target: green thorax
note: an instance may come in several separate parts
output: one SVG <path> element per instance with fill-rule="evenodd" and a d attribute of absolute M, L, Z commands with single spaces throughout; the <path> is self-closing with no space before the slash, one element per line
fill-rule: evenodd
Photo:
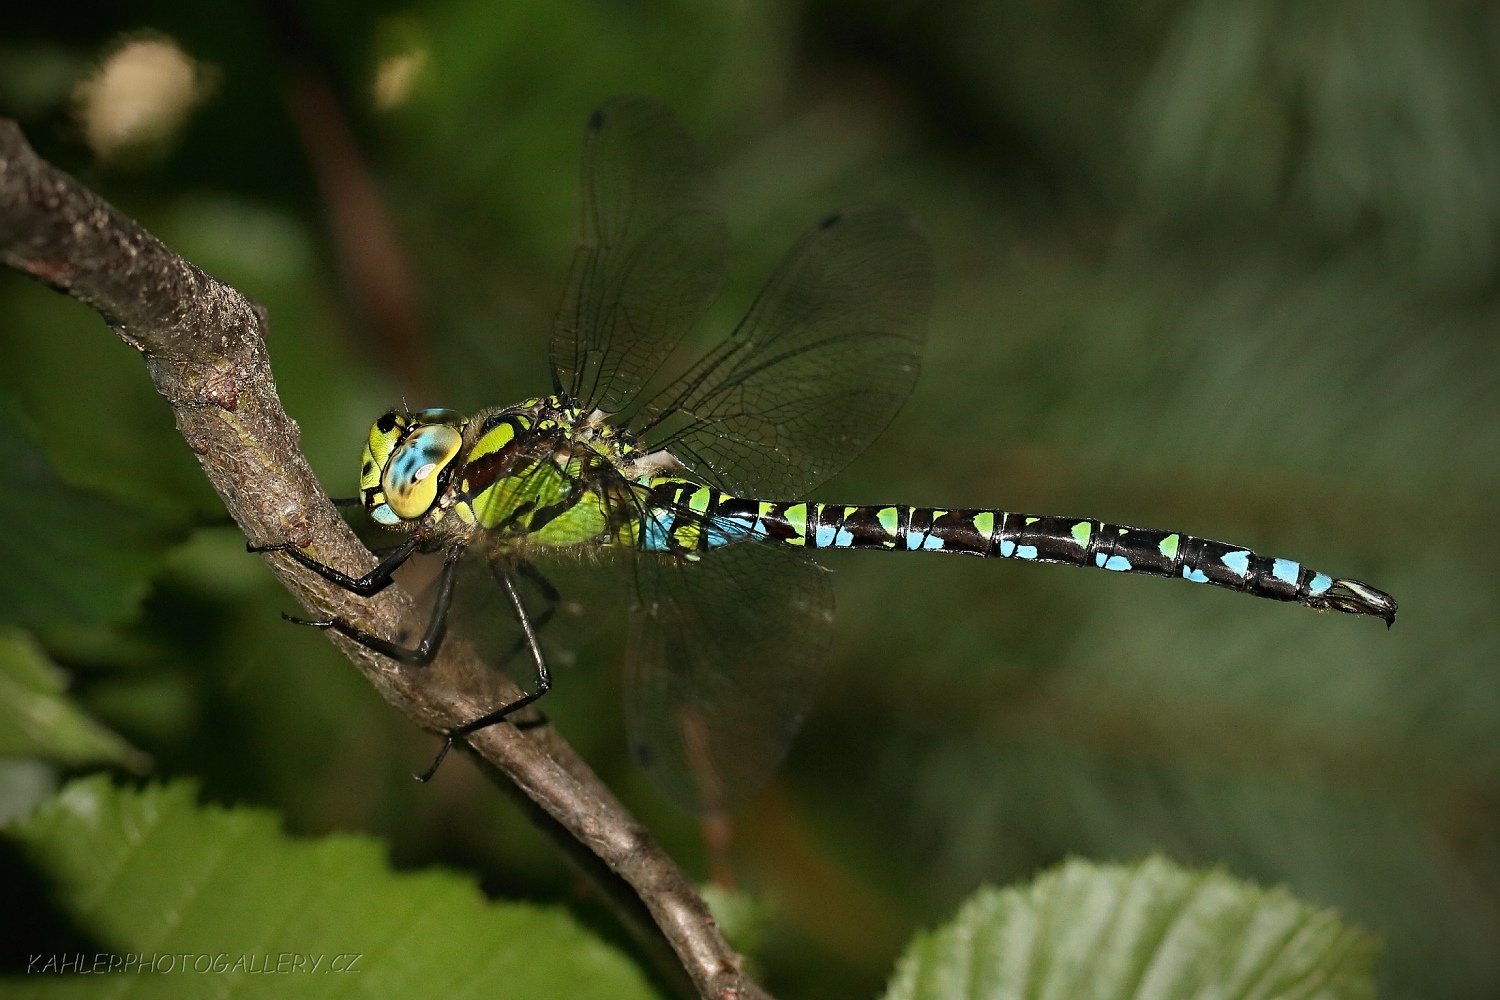
<path fill-rule="evenodd" d="M 586 412 L 566 397 L 531 398 L 515 406 L 482 411 L 470 417 L 445 409 L 387 412 L 372 425 L 363 455 L 360 484 L 362 502 L 376 523 L 399 530 L 416 531 L 433 541 L 465 539 L 484 531 L 497 541 L 549 547 L 568 547 L 589 544 L 632 544 L 638 536 L 644 498 L 650 495 L 652 471 L 677 464 L 665 455 L 645 455 L 626 432 L 607 422 L 602 412 Z"/>
<path fill-rule="evenodd" d="M 470 439 L 454 487 L 451 513 L 466 525 L 550 548 L 628 541 L 639 515 L 636 511 L 633 465 L 641 455 L 628 435 L 604 421 L 602 414 L 586 414 L 559 396 L 528 400 L 516 407 L 479 413 L 468 421 L 466 439 Z"/>

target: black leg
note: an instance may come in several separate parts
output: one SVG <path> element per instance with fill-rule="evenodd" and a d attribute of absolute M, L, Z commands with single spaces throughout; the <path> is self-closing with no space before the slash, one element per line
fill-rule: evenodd
<path fill-rule="evenodd" d="M 561 603 L 561 595 L 546 577 L 529 562 L 523 560 L 514 564 L 514 569 L 532 583 L 540 593 L 545 605 L 544 609 L 531 620 L 532 630 L 539 636 L 554 617 Z M 503 670 L 518 654 L 527 649 L 527 637 L 523 634 L 502 657 L 496 666 Z M 504 587 L 504 582 L 500 576 L 502 571 L 497 563 L 492 563 L 491 568 L 497 579 Z"/>
<path fill-rule="evenodd" d="M 363 500 L 357 496 L 356 497 L 336 498 L 331 498 L 331 502 L 337 507 L 353 507 L 362 506 Z"/>
<path fill-rule="evenodd" d="M 290 543 L 261 546 L 247 545 L 247 551 L 254 553 L 282 552 L 304 567 L 333 583 L 360 596 L 373 596 L 390 584 L 393 574 L 418 548 L 419 539 L 414 536 L 387 552 L 377 566 L 360 577 L 352 577 L 312 558 Z"/>
<path fill-rule="evenodd" d="M 401 549 L 406 543 L 404 542 L 394 546 L 370 547 L 370 551 L 379 559 L 383 560 L 395 552 Z"/>
<path fill-rule="evenodd" d="M 447 555 L 439 580 L 432 615 L 422 638 L 415 648 L 408 648 L 364 630 L 339 617 L 317 620 L 304 619 L 286 615 L 282 616 L 292 623 L 333 630 L 373 650 L 408 666 L 418 667 L 428 665 L 439 651 L 443 640 L 460 558 L 463 551 L 462 546 L 455 546 Z"/>
<path fill-rule="evenodd" d="M 496 574 L 506 591 L 516 613 L 537 669 L 537 688 L 501 708 L 452 730 L 445 735 L 443 744 L 429 768 L 423 774 L 414 776 L 419 781 L 426 782 L 434 776 L 454 742 L 484 728 L 502 722 L 511 714 L 533 703 L 547 693 L 551 686 L 550 673 L 536 637 L 536 632 L 520 598 L 508 569 L 498 565 Z"/>

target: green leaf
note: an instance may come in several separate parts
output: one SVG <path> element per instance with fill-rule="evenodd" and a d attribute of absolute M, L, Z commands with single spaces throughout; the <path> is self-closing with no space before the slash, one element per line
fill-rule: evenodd
<path fill-rule="evenodd" d="M 7 488 L 0 491 L 0 522 L 20 528 L 7 541 L 7 564 L 0 578 L 0 620 L 37 629 L 77 629 L 117 622 L 134 614 L 145 593 L 164 541 L 148 519 L 109 500 L 74 489 L 60 480 L 43 454 L 20 430 L 28 423 L 22 410 L 8 397 L 0 396 L 0 419 L 9 430 L 0 437 L 0 465 L 8 476 Z"/>
<path fill-rule="evenodd" d="M 62 481 L 115 503 L 99 506 L 145 512 L 165 521 L 220 515 L 223 508 L 192 452 L 175 429 L 172 413 L 153 386 L 139 353 L 121 341 L 93 309 L 40 284 L 6 272 L 0 276 L 0 311 L 6 318 L 0 339 L 0 394 L 6 421 L 23 416 L 24 439 L 13 431 L 0 447 L 0 455 L 37 446 Z M 1 503 L 37 517 L 37 509 L 24 506 L 51 500 L 36 485 L 17 478 Z"/>
<path fill-rule="evenodd" d="M 754 959 L 763 951 L 768 934 L 777 916 L 775 902 L 769 896 L 752 894 L 741 890 L 725 888 L 713 883 L 701 885 L 699 891 L 721 932 L 732 947 L 741 954 Z"/>
<path fill-rule="evenodd" d="M 652 995 L 640 974 L 626 959 L 582 929 L 562 910 L 486 901 L 471 880 L 447 872 L 391 873 L 379 842 L 362 836 L 334 835 L 310 841 L 281 834 L 275 814 L 265 810 L 197 805 L 194 786 L 184 781 L 137 791 L 117 788 L 100 775 L 71 783 L 10 832 L 53 885 L 57 900 L 78 925 L 120 955 L 178 956 L 174 972 L 91 977 L 29 976 L 26 995 L 50 997 L 129 989 L 122 982 L 149 982 L 152 996 L 326 996 L 351 994 L 413 998 L 511 997 L 644 998 Z M 359 955 L 353 971 L 332 972 L 330 963 L 338 956 Z M 183 956 L 200 967 L 223 966 L 225 971 L 183 971 Z M 294 963 L 295 971 L 270 975 L 260 972 L 269 960 L 271 969 Z"/>
<path fill-rule="evenodd" d="M 1311 908 L 1282 889 L 1264 890 L 1217 871 L 1191 872 L 1157 857 L 1133 866 L 1103 865 L 1073 859 L 1023 888 L 980 890 L 948 925 L 917 937 L 910 945 L 887 992 L 887 1000 L 964 1000 L 981 997 L 1043 998 L 1132 997 L 1148 1000 L 1175 998 L 1370 998 L 1375 994 L 1370 967 L 1379 946 L 1370 934 L 1343 924 L 1333 911 Z"/>
<path fill-rule="evenodd" d="M 49 660 L 41 648 L 24 632 L 0 627 L 0 756 L 38 757 L 68 766 L 96 764 L 116 764 L 140 771 L 149 766 L 149 759 L 112 732 L 93 720 L 66 696 L 66 674 Z"/>

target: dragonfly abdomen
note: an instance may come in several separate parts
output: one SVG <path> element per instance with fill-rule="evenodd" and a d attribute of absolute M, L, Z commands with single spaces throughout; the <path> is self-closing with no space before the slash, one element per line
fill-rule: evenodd
<path fill-rule="evenodd" d="M 1247 548 L 1178 532 L 1117 525 L 1096 520 L 1049 515 L 1028 515 L 997 510 L 772 502 L 734 497 L 694 482 L 661 479 L 652 483 L 657 525 L 645 535 L 647 549 L 701 552 L 753 536 L 790 545 L 822 549 L 871 549 L 940 552 L 1061 564 L 1167 577 L 1212 584 L 1266 598 L 1394 620 L 1397 604 L 1390 596 L 1356 580 L 1338 579 L 1292 560 L 1263 556 Z"/>

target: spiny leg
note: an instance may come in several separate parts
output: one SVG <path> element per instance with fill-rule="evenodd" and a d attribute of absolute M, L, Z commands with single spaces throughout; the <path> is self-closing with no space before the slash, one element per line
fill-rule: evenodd
<path fill-rule="evenodd" d="M 364 630 L 340 617 L 316 620 L 304 619 L 288 615 L 283 616 L 288 622 L 325 629 L 332 629 L 368 648 L 408 666 L 419 667 L 429 664 L 440 649 L 444 636 L 463 546 L 455 545 L 447 554 L 440 576 L 432 614 L 422 638 L 415 649 L 408 648 Z"/>
<path fill-rule="evenodd" d="M 454 742 L 480 730 L 504 721 L 509 715 L 533 703 L 547 693 L 551 686 L 550 672 L 541 650 L 533 624 L 525 609 L 508 568 L 492 563 L 495 574 L 505 589 L 523 630 L 525 640 L 537 669 L 537 688 L 501 708 L 462 725 L 445 734 L 443 744 L 429 768 L 423 774 L 414 776 L 419 781 L 426 782 L 434 776 Z"/>
<path fill-rule="evenodd" d="M 406 542 L 391 546 L 369 547 L 370 551 L 376 556 L 378 560 L 383 560 L 392 554 L 403 548 Z"/>
<path fill-rule="evenodd" d="M 253 553 L 282 552 L 304 567 L 342 588 L 362 596 L 374 596 L 391 583 L 395 571 L 409 559 L 419 546 L 420 539 L 414 536 L 384 554 L 378 565 L 360 577 L 352 577 L 307 555 L 291 542 L 262 546 L 247 545 L 247 551 Z"/>
<path fill-rule="evenodd" d="M 512 565 L 514 569 L 529 580 L 540 592 L 546 607 L 531 620 L 533 632 L 539 636 L 555 616 L 561 604 L 561 595 L 546 577 L 530 562 L 522 560 Z M 528 638 L 523 634 L 499 660 L 496 666 L 504 670 L 516 656 L 527 649 Z M 535 720 L 512 723 L 520 729 L 528 729 L 547 724 L 548 720 L 544 712 L 537 710 Z M 496 571 L 496 580 L 501 579 Z M 492 571 L 496 570 L 493 563 Z"/>
<path fill-rule="evenodd" d="M 546 577 L 530 562 L 522 560 L 513 564 L 514 569 L 532 583 L 540 593 L 545 605 L 544 609 L 532 619 L 532 630 L 539 635 L 554 618 L 561 603 L 561 595 Z M 523 634 L 502 657 L 497 666 L 503 669 L 519 654 L 527 649 L 527 637 Z M 504 582 L 500 578 L 500 571 L 492 565 L 492 569 L 495 573 L 497 581 Z"/>

